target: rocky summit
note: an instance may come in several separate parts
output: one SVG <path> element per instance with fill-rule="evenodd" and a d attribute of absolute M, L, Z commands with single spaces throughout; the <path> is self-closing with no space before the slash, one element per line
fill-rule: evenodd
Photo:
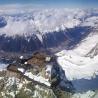
<path fill-rule="evenodd" d="M 66 93 L 73 93 L 74 89 L 74 88 L 71 82 L 67 80 L 62 69 L 61 69 L 56 60 L 56 56 L 48 55 L 44 53 L 39 52 L 35 52 L 31 58 L 26 59 L 22 56 L 16 60 L 12 63 L 7 66 L 6 70 L 4 70 L 0 71 L 0 88 L 1 92 L 0 97 L 3 98 L 10 98 L 8 97 L 15 98 L 35 98 L 40 95 L 41 96 L 44 98 L 56 98 L 58 95 L 58 98 L 62 98 L 58 94 L 64 91 L 66 91 Z M 62 76 L 61 74 L 62 72 Z"/>

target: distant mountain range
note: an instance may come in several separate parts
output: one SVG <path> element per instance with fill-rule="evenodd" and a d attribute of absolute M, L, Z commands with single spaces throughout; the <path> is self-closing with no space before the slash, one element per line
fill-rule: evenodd
<path fill-rule="evenodd" d="M 4 13 L 1 9 L 0 14 L 0 51 L 13 52 L 32 52 L 36 50 L 45 49 L 51 48 L 59 46 L 60 46 L 63 42 L 66 47 L 66 49 L 69 49 L 73 47 L 85 37 L 95 29 L 93 28 L 97 28 L 98 22 L 98 16 L 97 12 L 98 12 L 96 9 L 92 10 L 71 9 L 65 9 L 61 8 L 63 9 L 35 9 L 29 10 L 27 13 L 27 10 L 16 10 L 16 12 L 13 11 L 16 9 L 11 10 L 11 9 L 7 11 L 7 9 Z"/>

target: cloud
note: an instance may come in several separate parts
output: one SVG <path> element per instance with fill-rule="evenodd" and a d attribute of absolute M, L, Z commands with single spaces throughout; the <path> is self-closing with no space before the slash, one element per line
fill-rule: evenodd
<path fill-rule="evenodd" d="M 3 28 L 0 29 L 0 34 L 6 34 L 10 36 L 11 34 L 11 36 L 17 34 L 21 35 L 25 33 L 26 35 L 28 32 L 28 35 L 33 33 L 37 33 L 37 31 L 41 31 L 39 32 L 43 33 L 51 32 L 55 31 L 66 30 L 66 28 L 73 28 L 77 26 L 84 26 L 82 25 L 90 26 L 94 26 L 92 25 L 93 23 L 95 27 L 96 21 L 95 21 L 98 17 L 98 16 L 91 18 L 89 17 L 92 17 L 92 11 L 94 14 L 94 10 L 91 11 L 78 9 L 70 9 L 66 8 L 68 9 L 63 8 L 59 9 L 54 8 L 52 9 L 42 9 L 30 8 L 32 7 L 28 8 L 27 7 L 19 8 L 18 6 L 20 5 L 16 6 L 17 7 L 13 9 L 9 8 L 10 9 L 6 9 L 6 11 L 2 10 L 0 10 L 0 15 L 5 18 L 6 22 L 7 20 L 7 25 Z M 95 16 L 96 14 L 98 12 L 95 12 Z M 9 6 L 12 7 L 14 6 Z M 18 7 L 18 10 L 17 8 Z M 98 25 L 98 22 L 97 23 Z"/>

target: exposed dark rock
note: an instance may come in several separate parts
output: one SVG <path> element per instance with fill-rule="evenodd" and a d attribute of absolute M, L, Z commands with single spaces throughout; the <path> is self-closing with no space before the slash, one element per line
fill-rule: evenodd
<path fill-rule="evenodd" d="M 10 64 L 7 66 L 7 70 L 12 71 L 17 73 L 18 71 L 18 70 L 17 66 L 13 64 Z"/>

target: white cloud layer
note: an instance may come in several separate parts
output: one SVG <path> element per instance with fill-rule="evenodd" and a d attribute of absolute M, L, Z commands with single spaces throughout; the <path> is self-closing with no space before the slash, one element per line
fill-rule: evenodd
<path fill-rule="evenodd" d="M 5 34 L 9 36 L 12 36 L 17 34 L 20 35 L 26 34 L 29 35 L 33 33 L 37 33 L 39 31 L 43 34 L 49 32 L 57 31 L 61 30 L 65 30 L 67 28 L 74 28 L 76 26 L 93 26 L 93 27 L 98 25 L 98 16 L 97 14 L 98 10 L 89 10 L 73 9 L 62 8 L 60 9 L 53 8 L 49 9 L 42 9 L 22 8 L 18 7 L 20 8 L 18 9 L 12 6 L 8 10 L 6 6 L 5 9 L 1 9 L 0 12 L 0 17 L 4 17 L 7 22 L 7 25 L 5 27 L 1 28 L 0 29 L 0 34 Z"/>

